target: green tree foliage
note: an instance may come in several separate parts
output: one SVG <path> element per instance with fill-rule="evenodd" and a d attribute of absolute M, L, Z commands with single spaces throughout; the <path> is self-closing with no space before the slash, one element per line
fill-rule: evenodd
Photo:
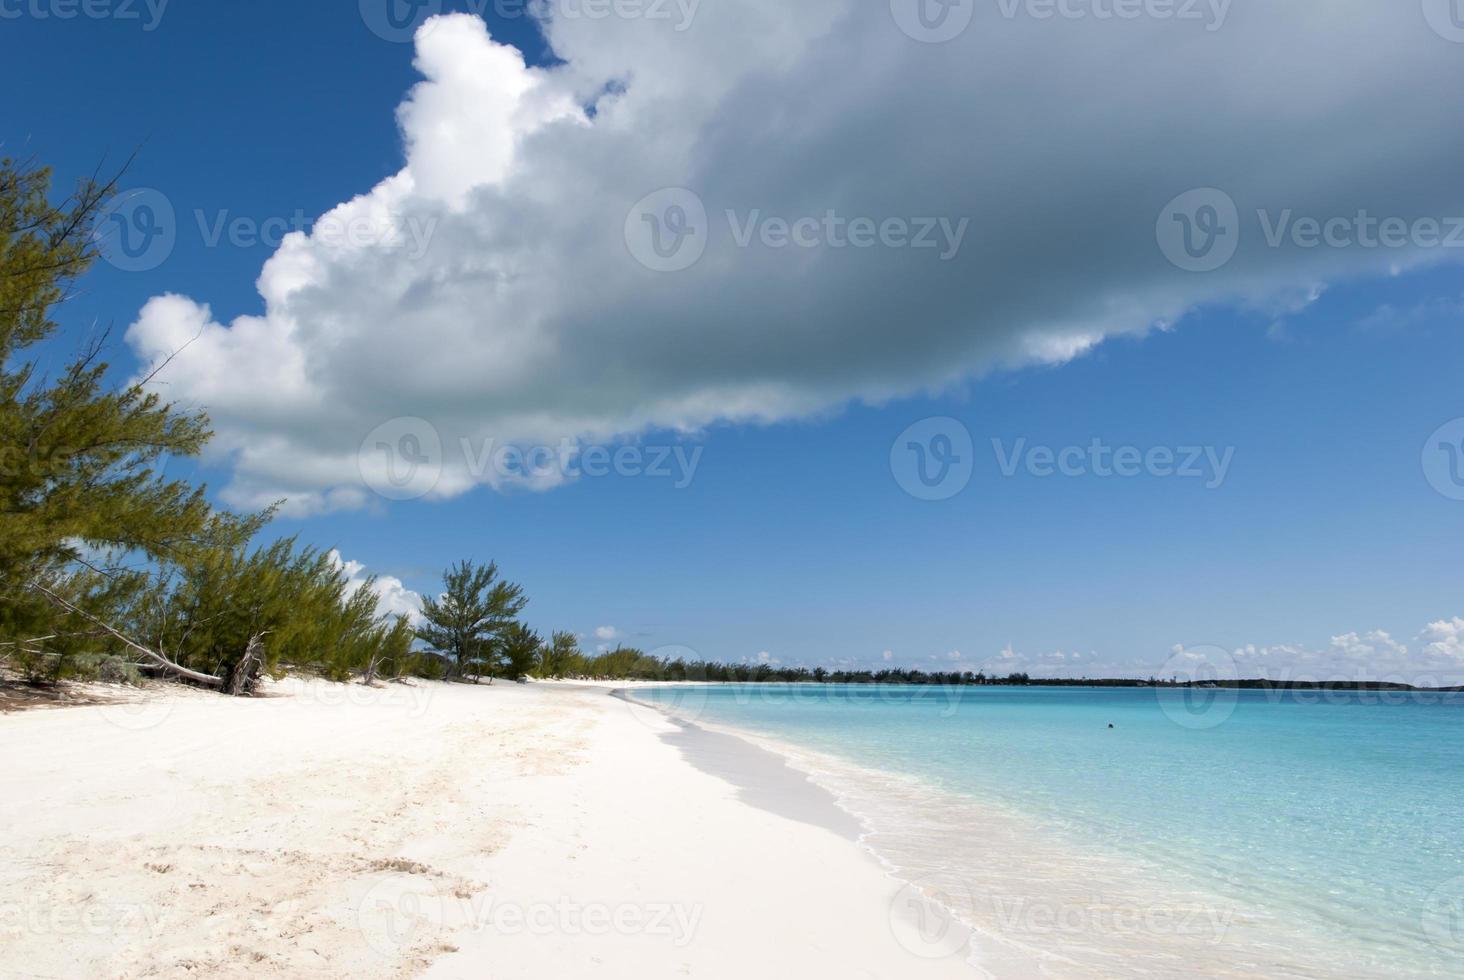
<path fill-rule="evenodd" d="M 138 579 L 104 585 L 88 577 L 70 578 L 97 549 L 162 562 L 248 534 L 246 522 L 212 512 L 200 487 L 162 477 L 160 464 L 167 455 L 196 455 L 210 434 L 205 416 L 179 410 L 137 384 L 114 390 L 105 385 L 104 334 L 82 350 L 53 377 L 42 371 L 32 349 L 59 329 L 52 315 L 97 256 L 96 224 L 114 187 L 87 180 L 58 205 L 50 202 L 50 172 L 44 168 L 0 159 L 0 653 L 67 662 L 75 643 L 97 633 L 97 624 L 60 606 L 37 586 L 66 601 L 99 602 L 104 612 L 122 591 L 137 589 Z"/>
<path fill-rule="evenodd" d="M 575 676 L 596 679 L 645 681 L 681 681 L 723 683 L 889 684 L 894 685 L 1023 685 L 1049 683 L 1071 684 L 1073 680 L 1049 681 L 1032 678 L 1022 672 L 1001 677 L 973 671 L 931 672 L 899 668 L 877 670 L 833 670 L 762 663 L 727 664 L 712 661 L 656 658 L 634 648 L 619 648 L 580 661 L 579 669 L 558 676 Z M 1095 684 L 1138 682 L 1085 682 Z"/>
<path fill-rule="evenodd" d="M 499 646 L 500 658 L 498 672 L 500 676 L 514 680 L 529 676 L 539 664 L 544 642 L 540 635 L 521 622 L 515 622 L 504 628 Z"/>
<path fill-rule="evenodd" d="M 549 642 L 541 647 L 538 664 L 534 673 L 541 678 L 556 678 L 582 675 L 586 672 L 585 659 L 579 647 L 577 639 L 573 633 L 566 631 L 554 631 Z"/>
<path fill-rule="evenodd" d="M 415 676 L 430 680 L 440 681 L 447 677 L 448 670 L 446 660 L 437 654 L 429 652 L 414 652 L 409 659 L 409 667 L 407 672 Z"/>
<path fill-rule="evenodd" d="M 398 615 L 390 618 L 389 623 L 378 625 L 379 640 L 368 653 L 364 670 L 364 681 L 370 685 L 378 676 L 397 678 L 419 671 L 418 660 L 412 650 L 415 639 L 415 634 L 409 619 L 406 615 Z"/>
<path fill-rule="evenodd" d="M 412 640 L 410 625 L 400 618 L 385 619 L 377 615 L 379 596 L 371 579 L 352 592 L 347 575 L 328 551 L 302 546 L 292 537 L 250 550 L 246 547 L 213 549 L 183 563 L 134 604 L 129 625 L 132 632 L 184 667 L 227 678 L 237 670 L 254 640 L 261 642 L 263 671 L 275 671 L 284 665 L 314 669 L 330 679 L 344 680 L 359 672 L 372 677 L 380 671 L 407 671 Z"/>
<path fill-rule="evenodd" d="M 414 633 L 407 620 L 379 618 L 374 582 L 354 591 L 329 553 L 287 540 L 252 549 L 248 543 L 273 515 L 236 516 L 211 509 L 203 488 L 161 475 L 166 457 L 197 455 L 210 435 L 206 416 L 167 404 L 140 383 L 108 388 L 104 333 L 82 349 L 52 377 L 43 368 L 37 349 L 59 330 L 54 314 L 98 255 L 99 227 L 116 182 L 84 181 L 60 203 L 50 201 L 51 173 L 40 166 L 0 159 L 0 666 L 17 667 L 32 679 L 60 679 L 104 659 L 127 658 L 227 690 L 234 675 L 257 656 L 261 670 L 294 663 L 342 680 L 357 671 L 392 676 L 438 666 L 413 653 Z M 504 609 L 509 620 L 523 603 L 516 586 L 490 589 L 490 611 Z M 491 636 L 503 623 L 490 615 L 486 625 Z"/>
<path fill-rule="evenodd" d="M 55 602 L 47 601 L 29 610 L 30 627 L 26 632 L 28 642 L 7 642 L 0 646 L 0 662 L 7 662 L 29 680 L 53 682 L 71 677 L 89 675 L 117 646 L 95 623 L 79 614 L 64 612 Z M 46 576 L 44 587 L 61 601 L 83 610 L 103 621 L 116 618 L 135 598 L 145 582 L 145 576 L 128 573 L 108 573 L 83 566 L 71 574 Z"/>
<path fill-rule="evenodd" d="M 500 579 L 495 562 L 479 567 L 469 560 L 453 565 L 444 575 L 445 590 L 441 598 L 423 597 L 422 618 L 416 629 L 417 636 L 434 651 L 448 658 L 453 676 L 462 677 L 490 675 L 499 668 L 503 654 L 502 643 L 505 633 L 527 603 L 521 586 Z"/>
<path fill-rule="evenodd" d="M 662 668 L 662 662 L 649 657 L 642 651 L 636 648 L 619 647 L 589 659 L 587 666 L 588 673 L 594 676 L 615 679 L 634 678 L 659 679 Z"/>

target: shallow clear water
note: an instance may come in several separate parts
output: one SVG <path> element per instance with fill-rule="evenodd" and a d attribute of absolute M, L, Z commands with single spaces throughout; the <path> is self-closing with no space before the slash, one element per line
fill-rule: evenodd
<path fill-rule="evenodd" d="M 1096 975 L 1121 967 L 1127 975 L 1179 976 L 1204 961 L 1213 975 L 1332 976 L 1464 976 L 1464 695 L 1058 688 L 709 685 L 638 690 L 633 695 L 689 719 L 745 730 L 815 753 L 802 760 L 815 774 L 839 783 L 840 797 L 871 824 L 870 844 L 906 875 L 943 875 L 945 891 L 976 896 L 968 910 L 978 923 L 1023 947 L 1064 953 L 1047 971 L 1055 975 Z M 1012 912 L 1036 901 L 1045 918 Z M 1198 910 L 1182 929 L 1176 908 Z M 1126 908 L 1127 920 L 1102 909 Z"/>

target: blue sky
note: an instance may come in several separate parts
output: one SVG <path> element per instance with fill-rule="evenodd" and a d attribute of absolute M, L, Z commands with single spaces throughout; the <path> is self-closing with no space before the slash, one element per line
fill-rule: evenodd
<path fill-rule="evenodd" d="M 585 363 L 529 361 L 552 406 L 592 389 L 562 430 L 588 444 L 682 447 L 702 453 L 690 486 L 640 476 L 573 479 L 546 491 L 484 486 L 403 502 L 337 496 L 345 478 L 277 486 L 224 451 L 201 468 L 226 503 L 277 490 L 332 501 L 283 516 L 270 533 L 297 534 L 425 592 L 453 559 L 494 559 L 531 593 L 530 623 L 593 635 L 600 626 L 645 649 L 680 643 L 714 659 L 972 665 L 989 662 L 1060 671 L 1052 653 L 1082 653 L 1100 674 L 1163 664 L 1175 644 L 1272 648 L 1302 664 L 1378 648 L 1377 630 L 1410 650 L 1457 651 L 1461 631 L 1425 631 L 1464 614 L 1463 503 L 1434 490 L 1424 472 L 1425 440 L 1464 410 L 1457 370 L 1464 361 L 1464 275 L 1446 248 L 1415 262 L 1361 256 L 1318 265 L 1301 249 L 1245 249 L 1219 280 L 1167 267 L 1151 236 L 1130 270 L 1100 248 L 1074 257 L 1057 224 L 1011 221 L 1012 186 L 1048 198 L 1059 178 L 1026 161 L 998 204 L 954 192 L 946 208 L 924 157 L 899 155 L 912 189 L 832 201 L 849 213 L 967 216 L 972 229 L 951 275 L 891 257 L 892 281 L 862 294 L 868 271 L 796 274 L 786 253 L 711 253 L 688 273 L 627 272 L 623 292 L 580 260 L 544 260 L 558 274 L 532 286 L 530 299 L 572 284 L 584 302 L 545 312 L 516 297 L 501 322 L 468 302 L 459 338 L 513 336 L 504 323 L 560 318 L 553 336 Z M 394 113 L 417 81 L 412 44 L 381 40 L 352 7 L 262 1 L 246 4 L 168 6 L 152 31 L 136 20 L 21 16 L 0 22 L 5 90 L 5 152 L 51 163 L 62 183 L 139 151 L 124 186 L 160 189 L 177 213 L 177 243 L 159 267 L 131 273 L 100 264 L 62 314 L 69 342 L 97 323 L 113 323 L 118 377 L 130 377 L 146 347 L 122 338 L 151 298 L 175 292 L 210 307 L 210 344 L 267 307 L 255 285 L 273 245 L 207 244 L 197 221 L 315 218 L 403 169 L 403 137 Z M 1400 186 L 1418 187 L 1455 148 L 1412 104 L 1374 105 L 1341 94 L 1325 131 L 1351 146 L 1370 111 L 1387 120 L 1370 168 L 1340 175 L 1328 198 L 1314 187 L 1316 159 L 1299 160 L 1293 185 L 1245 186 L 1240 163 L 1151 175 L 1136 159 L 1095 158 L 1089 203 L 1130 192 L 1145 203 L 1133 222 L 1149 236 L 1164 200 L 1225 179 L 1242 211 L 1464 215 L 1464 193 L 1440 179 L 1435 197 L 1389 198 Z M 696 126 L 684 158 L 715 223 L 722 203 L 784 214 L 838 168 L 840 139 L 865 147 L 858 114 L 816 84 L 799 88 L 835 136 L 788 146 L 739 116 L 769 94 L 744 79 Z M 485 434 L 462 419 L 542 417 L 489 370 L 477 386 L 452 383 L 374 409 L 359 391 L 314 419 L 221 400 L 224 432 L 235 446 L 277 437 L 291 468 L 310 471 L 309 452 L 353 454 L 366 430 L 400 416 L 430 416 L 449 442 Z M 1095 439 L 1110 447 L 1207 447 L 1230 458 L 1223 478 L 1002 475 L 994 446 L 1088 447 Z M 970 485 L 946 501 L 916 500 L 892 474 L 891 448 L 910 425 L 954 417 L 974 440 Z M 445 231 L 457 256 L 519 238 L 510 210 L 560 180 L 555 162 L 604 149 L 603 173 L 624 163 L 615 148 L 544 149 L 530 134 L 534 164 L 510 178 L 472 178 L 473 203 L 444 206 L 445 222 L 493 197 L 492 235 Z M 593 48 L 569 23 L 554 50 L 593 80 L 595 50 L 617 50 L 634 71 L 602 70 L 606 90 L 629 89 L 617 113 L 659 82 L 656 60 L 619 33 Z M 307 350 L 310 378 L 345 356 L 355 377 L 401 369 L 400 334 L 348 335 L 358 321 L 342 314 L 353 355 L 328 345 Z M 543 36 L 527 19 L 488 16 L 491 37 L 551 66 Z M 1428 56 L 1414 68 L 1422 89 L 1443 79 L 1428 59 L 1460 55 L 1421 22 L 1398 28 Z M 1001 272 L 986 292 L 962 292 L 1001 255 L 1038 240 L 1046 263 Z M 201 364 L 168 381 L 170 394 L 219 414 Z M 1282 125 L 1237 88 L 1228 104 L 1242 130 Z M 736 340 L 744 300 L 749 324 L 790 316 L 789 327 Z M 290 314 L 330 321 L 350 300 L 324 298 Z M 1073 305 L 1008 327 L 1049 291 Z M 1118 143 L 1060 115 L 1069 142 Z M 964 326 L 989 295 L 1003 326 Z M 1033 338 L 1089 337 L 1059 358 Z M 827 72 L 828 54 L 810 43 L 799 70 Z M 597 227 L 587 216 L 534 255 Z M 891 145 L 906 137 L 905 114 L 886 118 Z M 542 430 L 502 430 L 504 442 L 547 439 Z M 657 173 L 625 195 L 679 184 Z M 635 332 L 676 314 L 678 333 Z M 448 263 L 429 280 L 445 293 L 454 288 Z M 989 147 L 965 147 L 970 168 L 988 161 Z M 469 141 L 442 158 L 494 152 Z M 1255 18 L 1228 26 L 1244 44 Z M 807 342 L 778 347 L 804 323 Z"/>

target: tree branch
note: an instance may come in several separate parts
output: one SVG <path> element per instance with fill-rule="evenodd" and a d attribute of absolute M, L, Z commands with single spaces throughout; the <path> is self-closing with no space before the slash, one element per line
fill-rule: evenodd
<path fill-rule="evenodd" d="M 140 645 L 101 620 L 76 606 L 39 583 L 32 581 L 31 586 L 59 607 L 92 623 L 130 648 L 149 658 L 155 664 L 186 679 L 215 688 L 223 688 L 223 678 L 191 670 L 173 662 L 161 654 Z"/>

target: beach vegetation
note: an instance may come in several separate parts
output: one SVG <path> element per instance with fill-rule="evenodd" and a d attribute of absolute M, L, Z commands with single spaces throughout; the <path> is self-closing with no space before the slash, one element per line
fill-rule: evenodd
<path fill-rule="evenodd" d="M 115 611 L 142 583 L 124 564 L 171 562 L 198 550 L 235 541 L 248 522 L 215 512 L 206 499 L 205 488 L 164 474 L 168 458 L 197 455 L 210 435 L 207 416 L 169 404 L 145 387 L 145 377 L 115 387 L 107 382 L 107 330 L 99 330 L 51 372 L 43 366 L 58 355 L 51 342 L 58 328 L 54 309 L 74 294 L 77 282 L 99 255 L 97 222 L 115 190 L 115 180 L 84 179 L 60 202 L 51 201 L 51 172 L 32 162 L 0 159 L 0 663 L 11 663 L 28 676 L 66 676 L 108 631 L 101 616 Z"/>
<path fill-rule="evenodd" d="M 545 645 L 543 638 L 523 622 L 510 623 L 503 631 L 500 643 L 500 676 L 515 680 L 529 676 L 541 662 L 541 652 Z"/>
<path fill-rule="evenodd" d="M 532 673 L 540 678 L 559 678 L 584 675 L 586 671 L 584 655 L 580 649 L 577 637 L 570 631 L 554 631 L 549 640 L 540 647 L 538 658 L 538 662 Z"/>
<path fill-rule="evenodd" d="M 198 455 L 211 435 L 206 415 L 165 401 L 149 387 L 150 373 L 113 385 L 106 359 L 109 331 L 100 329 L 69 355 L 56 347 L 57 308 L 70 298 L 107 241 L 104 220 L 118 179 L 84 179 L 61 200 L 53 202 L 51 171 L 32 162 L 4 159 L 0 161 L 0 673 L 40 684 L 71 678 L 131 681 L 146 675 L 184 680 L 236 694 L 250 693 L 261 675 L 291 664 L 332 678 L 394 676 L 434 666 L 414 653 L 411 625 L 380 614 L 373 581 L 354 588 L 330 552 L 288 539 L 251 546 L 274 512 L 238 515 L 212 506 L 205 486 L 166 473 L 169 461 Z"/>
<path fill-rule="evenodd" d="M 505 639 L 527 602 L 522 586 L 502 579 L 496 563 L 478 565 L 471 561 L 461 561 L 443 573 L 444 591 L 439 597 L 423 596 L 421 618 L 416 628 L 416 635 L 429 649 L 445 658 L 450 676 L 461 680 L 498 676 L 506 664 Z"/>

